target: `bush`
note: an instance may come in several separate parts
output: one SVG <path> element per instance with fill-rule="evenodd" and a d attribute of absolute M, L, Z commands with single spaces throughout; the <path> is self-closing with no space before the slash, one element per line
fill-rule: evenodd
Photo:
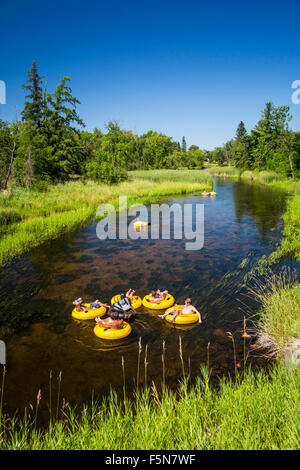
<path fill-rule="evenodd" d="M 127 173 L 122 169 L 115 167 L 111 165 L 107 162 L 99 162 L 94 160 L 86 163 L 86 173 L 88 177 L 94 180 L 99 180 L 105 183 L 109 184 L 118 183 L 127 179 Z"/>

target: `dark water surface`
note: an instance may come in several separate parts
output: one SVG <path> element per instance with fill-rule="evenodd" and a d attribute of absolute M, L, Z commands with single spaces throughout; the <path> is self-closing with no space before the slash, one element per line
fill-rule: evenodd
<path fill-rule="evenodd" d="M 181 365 L 178 347 L 179 335 L 182 339 L 186 370 L 190 367 L 191 375 L 198 375 L 201 364 L 207 363 L 207 346 L 210 342 L 209 359 L 213 377 L 233 370 L 232 342 L 225 334 L 230 330 L 236 338 L 237 361 L 243 365 L 243 341 L 241 337 L 243 318 L 257 304 L 242 290 L 243 277 L 258 258 L 273 251 L 281 236 L 281 216 L 285 206 L 285 198 L 282 194 L 261 186 L 239 182 L 216 180 L 215 185 L 216 198 L 203 198 L 197 194 L 171 200 L 180 204 L 202 202 L 205 206 L 205 247 L 199 251 L 185 251 L 185 240 L 131 240 L 99 241 L 96 235 L 96 223 L 33 250 L 2 271 L 0 283 L 0 338 L 5 338 L 7 346 L 7 369 L 4 410 L 11 413 L 34 402 L 38 389 L 42 390 L 43 398 L 46 403 L 49 387 L 49 371 L 53 371 L 55 378 L 62 370 L 62 395 L 70 403 L 80 403 L 94 395 L 106 394 L 111 386 L 119 391 L 122 386 L 121 360 L 124 355 L 126 379 L 129 389 L 136 375 L 138 339 L 142 337 L 143 351 L 148 344 L 148 381 L 162 382 L 162 341 L 166 341 L 166 381 L 173 387 L 181 375 Z M 168 289 L 181 304 L 188 295 L 203 315 L 203 324 L 178 329 L 158 318 L 158 312 L 141 308 L 132 323 L 133 333 L 119 343 L 108 343 L 97 338 L 93 333 L 94 321 L 80 322 L 71 319 L 72 300 L 80 296 L 87 300 L 98 298 L 107 302 L 115 294 L 124 291 L 131 286 L 142 297 L 154 288 Z M 262 362 L 249 350 L 254 365 Z M 141 380 L 144 380 L 142 364 Z"/>

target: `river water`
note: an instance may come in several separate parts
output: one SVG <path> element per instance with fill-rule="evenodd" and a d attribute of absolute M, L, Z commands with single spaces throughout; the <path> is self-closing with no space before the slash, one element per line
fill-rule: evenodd
<path fill-rule="evenodd" d="M 281 237 L 282 223 L 281 216 L 286 203 L 285 196 L 268 188 L 244 182 L 216 179 L 214 185 L 218 196 L 205 198 L 195 194 L 166 201 L 192 204 L 203 203 L 205 207 L 205 245 L 200 251 L 185 251 L 185 240 L 99 240 L 96 235 L 96 222 L 54 241 L 49 242 L 29 252 L 14 262 L 2 272 L 0 283 L 0 337 L 5 339 L 7 346 L 7 372 L 5 388 L 4 410 L 11 413 L 33 403 L 40 388 L 46 405 L 49 388 L 49 371 L 53 371 L 53 385 L 55 389 L 58 375 L 62 370 L 62 383 L 61 396 L 74 405 L 93 396 L 108 394 L 110 387 L 120 391 L 123 383 L 121 362 L 124 357 L 126 385 L 130 391 L 136 378 L 138 341 L 141 336 L 143 351 L 141 357 L 141 382 L 144 381 L 144 353 L 146 345 L 148 349 L 147 380 L 160 384 L 162 379 L 162 342 L 166 344 L 166 383 L 175 387 L 182 374 L 182 366 L 179 354 L 179 336 L 182 340 L 185 369 L 196 377 L 202 364 L 209 360 L 213 378 L 231 372 L 234 367 L 232 342 L 225 332 L 232 332 L 235 339 L 238 366 L 243 364 L 244 346 L 241 333 L 244 317 L 256 311 L 258 306 L 243 284 L 244 277 L 258 258 L 273 251 Z M 131 323 L 133 331 L 129 337 L 117 343 L 107 343 L 93 335 L 94 321 L 78 322 L 71 318 L 72 301 L 80 296 L 87 300 L 98 298 L 108 302 L 114 294 L 126 291 L 130 286 L 142 297 L 154 288 L 166 289 L 175 296 L 177 303 L 181 303 L 189 296 L 202 315 L 204 323 L 181 328 L 175 327 L 158 318 L 158 312 L 147 310 L 142 307 Z M 252 362 L 254 367 L 263 365 L 264 359 L 248 346 L 252 341 L 246 340 L 247 363 Z"/>

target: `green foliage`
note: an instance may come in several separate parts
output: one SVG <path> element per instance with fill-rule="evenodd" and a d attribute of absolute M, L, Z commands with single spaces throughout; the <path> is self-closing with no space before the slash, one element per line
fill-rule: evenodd
<path fill-rule="evenodd" d="M 99 180 L 106 184 L 118 183 L 126 179 L 127 175 L 125 171 L 117 168 L 111 165 L 105 161 L 101 162 L 93 160 L 86 164 L 86 173 L 88 178 L 95 180 Z"/>
<path fill-rule="evenodd" d="M 242 120 L 238 126 L 235 139 L 228 142 L 222 147 L 217 148 L 209 153 L 209 159 L 219 165 L 233 165 L 243 170 L 260 170 L 275 171 L 283 176 L 291 176 L 294 178 L 298 177 L 300 173 L 300 137 L 298 132 L 294 132 L 289 129 L 289 123 L 291 119 L 288 106 L 280 106 L 276 107 L 273 103 L 267 102 L 261 118 L 249 136 Z"/>

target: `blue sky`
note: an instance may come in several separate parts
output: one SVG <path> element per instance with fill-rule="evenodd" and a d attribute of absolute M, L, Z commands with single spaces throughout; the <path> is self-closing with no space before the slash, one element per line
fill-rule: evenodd
<path fill-rule="evenodd" d="M 195 144 L 208 149 L 221 145 L 234 136 L 239 121 L 243 120 L 249 131 L 257 122 L 266 101 L 272 101 L 278 105 L 290 105 L 293 118 L 292 129 L 300 130 L 300 105 L 291 103 L 292 82 L 300 78 L 300 48 L 299 44 L 300 0 L 239 2 L 233 1 L 196 2 L 190 1 L 122 1 L 107 2 L 87 0 L 81 1 L 0 0 L 0 34 L 1 46 L 0 79 L 5 81 L 7 89 L 7 105 L 0 105 L 0 118 L 13 120 L 17 110 L 21 112 L 24 102 L 24 93 L 21 88 L 33 60 L 37 61 L 39 72 L 46 76 L 48 90 L 52 92 L 63 75 L 70 76 L 73 93 L 81 102 L 79 111 L 89 131 L 96 127 L 103 129 L 109 119 L 118 119 L 121 127 L 135 130 L 139 134 L 151 129 L 163 132 L 177 140 L 185 136 L 188 145 Z"/>

